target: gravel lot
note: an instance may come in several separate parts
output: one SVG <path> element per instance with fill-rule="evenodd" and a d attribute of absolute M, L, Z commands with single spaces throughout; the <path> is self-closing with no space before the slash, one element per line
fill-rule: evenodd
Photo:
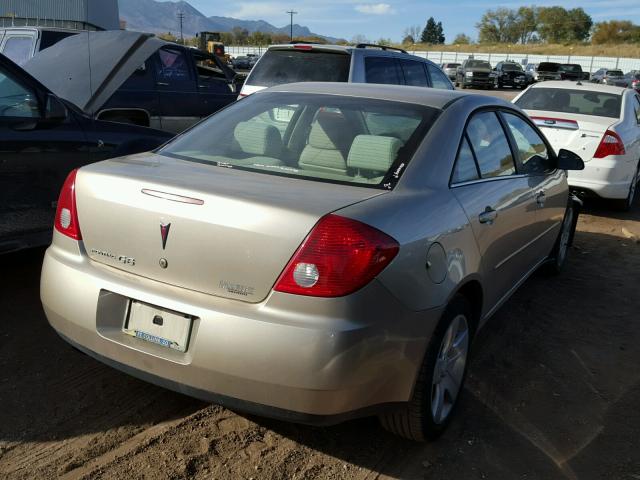
<path fill-rule="evenodd" d="M 242 415 L 144 383 L 109 368 L 76 351 L 60 340 L 48 325 L 41 308 L 38 291 L 42 249 L 0 257 L 0 394 L 0 478 L 7 479 L 241 478 L 246 479 L 386 479 L 640 479 L 640 459 L 636 444 L 640 435 L 640 349 L 638 282 L 640 269 L 640 201 L 630 214 L 615 213 L 603 202 L 589 202 L 581 218 L 566 270 L 558 277 L 533 276 L 493 318 L 475 341 L 467 387 L 462 396 L 457 417 L 441 440 L 428 444 L 411 444 L 384 432 L 372 417 L 329 428 L 313 428 Z"/>

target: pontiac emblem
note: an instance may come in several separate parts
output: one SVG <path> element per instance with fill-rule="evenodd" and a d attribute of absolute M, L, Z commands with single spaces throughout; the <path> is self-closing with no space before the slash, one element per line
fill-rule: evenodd
<path fill-rule="evenodd" d="M 166 224 L 162 223 L 160 225 L 160 230 L 163 250 L 165 249 L 171 224 L 170 223 Z"/>

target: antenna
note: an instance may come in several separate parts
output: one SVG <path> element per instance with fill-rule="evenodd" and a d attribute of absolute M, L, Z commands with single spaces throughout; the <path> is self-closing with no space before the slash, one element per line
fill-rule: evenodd
<path fill-rule="evenodd" d="M 287 11 L 286 13 L 290 15 L 290 40 L 293 41 L 293 15 L 298 14 L 298 12 L 291 10 L 293 11 Z"/>

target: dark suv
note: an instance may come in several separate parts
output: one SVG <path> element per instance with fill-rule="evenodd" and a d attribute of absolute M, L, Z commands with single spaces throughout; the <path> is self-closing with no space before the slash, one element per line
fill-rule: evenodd
<path fill-rule="evenodd" d="M 497 85 L 496 74 L 487 60 L 466 59 L 457 70 L 455 85 L 464 88 L 470 87 L 476 87 L 493 89 Z"/>
<path fill-rule="evenodd" d="M 494 69 L 497 74 L 497 85 L 499 88 L 507 86 L 524 89 L 529 83 L 528 78 L 520 64 L 512 61 L 504 61 L 498 63 Z"/>
<path fill-rule="evenodd" d="M 412 55 L 403 50 L 379 45 L 359 44 L 355 46 L 322 45 L 316 44 L 291 44 L 270 47 L 253 68 L 242 88 L 240 96 L 245 96 L 268 87 L 288 83 L 312 81 L 390 84 L 447 89 L 454 89 L 452 83 L 436 64 L 423 58 Z"/>

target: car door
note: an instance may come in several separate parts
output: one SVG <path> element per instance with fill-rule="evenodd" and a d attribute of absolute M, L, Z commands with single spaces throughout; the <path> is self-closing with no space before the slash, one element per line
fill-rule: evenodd
<path fill-rule="evenodd" d="M 536 213 L 531 237 L 523 255 L 527 256 L 532 267 L 536 265 L 550 254 L 558 236 L 568 202 L 568 191 L 565 180 L 566 174 L 556 168 L 556 161 L 553 151 L 536 128 L 522 115 L 509 111 L 499 112 L 505 124 L 517 157 L 518 171 L 526 177 Z"/>
<path fill-rule="evenodd" d="M 186 52 L 183 48 L 171 46 L 164 46 L 151 57 L 155 66 L 155 74 L 159 103 L 162 130 L 178 133 L 191 126 L 201 118 L 200 101 L 196 80 L 196 76 Z"/>
<path fill-rule="evenodd" d="M 229 74 L 228 69 L 223 69 L 221 62 L 217 57 L 211 56 L 207 56 L 199 52 L 192 52 L 191 56 L 197 76 L 198 93 L 200 100 L 198 103 L 200 109 L 199 114 L 202 119 L 233 102 L 237 99 L 237 93 L 233 89 L 233 78 L 229 78 Z"/>
<path fill-rule="evenodd" d="M 88 151 L 84 131 L 74 118 L 57 100 L 50 97 L 36 85 L 17 67 L 6 60 L 0 59 L 0 252 L 44 242 L 40 239 L 50 236 L 59 191 L 68 172 L 88 162 Z M 54 118 L 46 111 L 51 109 L 53 99 L 61 109 Z"/>
<path fill-rule="evenodd" d="M 532 236 L 536 220 L 536 209 L 528 177 L 517 172 L 516 158 L 497 112 L 489 109 L 474 114 L 468 122 L 459 150 L 451 181 L 452 190 L 468 216 L 482 259 L 482 272 L 485 279 L 487 304 L 495 307 L 531 270 L 531 258 L 523 253 Z"/>

